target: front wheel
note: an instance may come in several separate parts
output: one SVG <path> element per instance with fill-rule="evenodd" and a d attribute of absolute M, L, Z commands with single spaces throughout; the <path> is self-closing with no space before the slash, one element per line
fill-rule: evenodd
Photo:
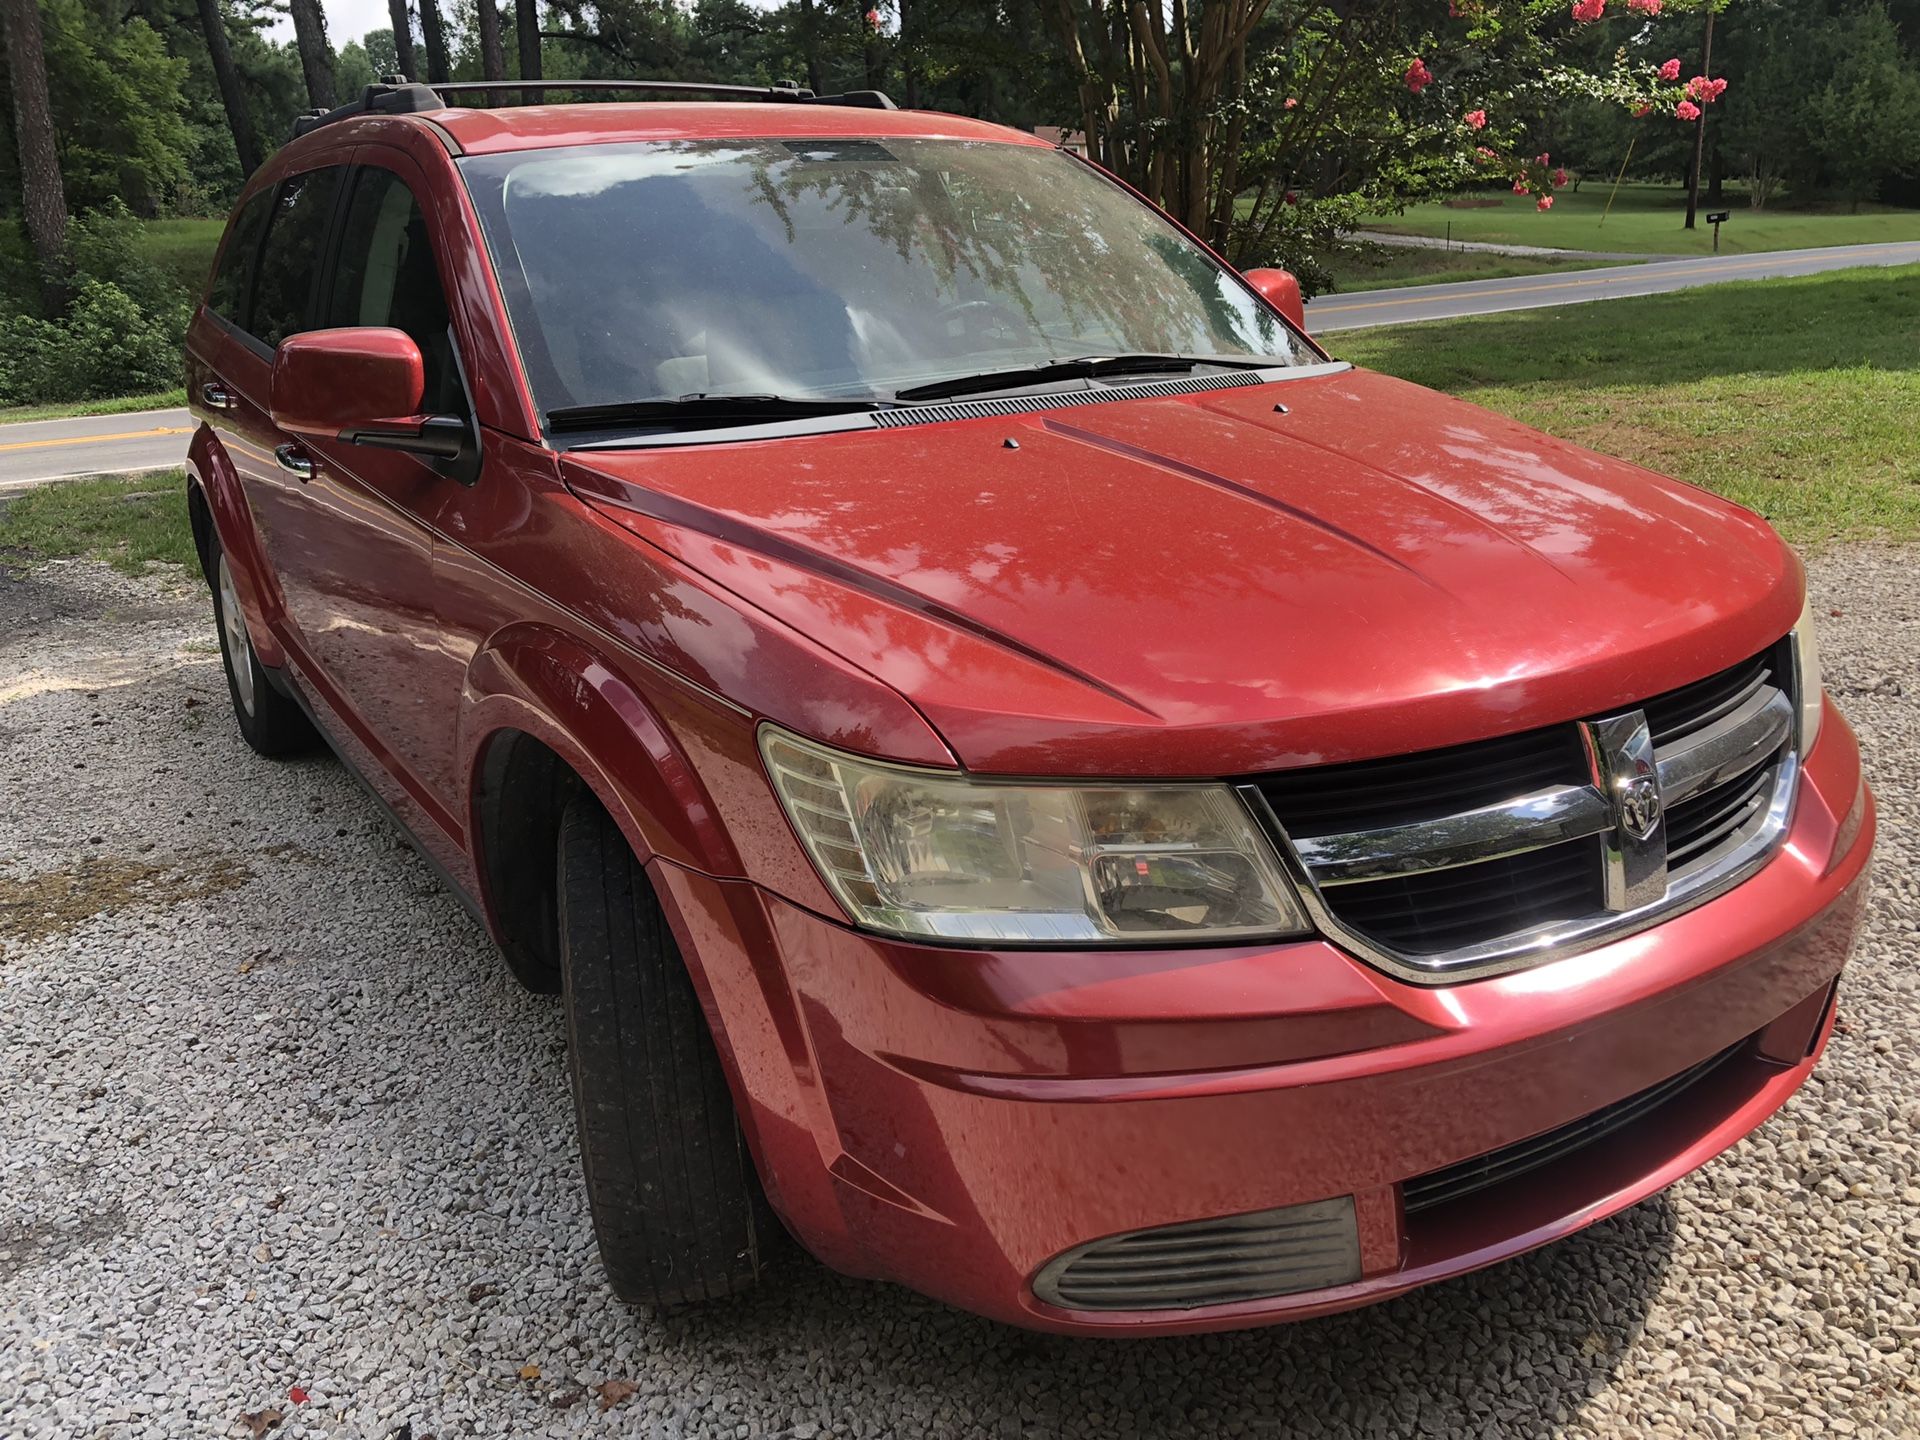
<path fill-rule="evenodd" d="M 762 1270 L 765 1245 L 776 1229 L 761 1195 L 717 1053 L 694 989 L 649 880 L 622 833 L 591 794 L 572 800 L 562 817 L 559 854 L 561 964 L 572 1082 L 587 1191 L 600 1252 L 613 1290 L 624 1301 L 660 1305 L 718 1298 L 750 1287 Z"/>
<path fill-rule="evenodd" d="M 230 697 L 240 732 L 250 747 L 263 756 L 278 758 L 310 750 L 319 738 L 299 705 L 274 687 L 255 651 L 226 556 L 216 536 L 209 541 L 209 578 L 212 584 L 215 615 Z"/>

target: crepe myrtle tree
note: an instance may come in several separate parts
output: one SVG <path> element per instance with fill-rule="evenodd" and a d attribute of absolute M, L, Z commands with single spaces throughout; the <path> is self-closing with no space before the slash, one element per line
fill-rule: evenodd
<path fill-rule="evenodd" d="M 1580 94 L 1683 122 L 1718 97 L 1725 84 L 1702 77 L 1690 86 L 1659 51 L 1661 17 L 1724 7 L 1725 0 L 1038 0 L 1059 47 L 1093 155 L 1239 264 L 1280 263 L 1295 267 L 1311 290 L 1326 279 L 1315 261 L 1362 217 L 1465 183 L 1500 181 L 1547 210 L 1566 173 L 1526 143 L 1558 101 Z M 1562 53 L 1600 24 L 1618 26 L 1621 40 L 1604 74 L 1568 64 Z"/>

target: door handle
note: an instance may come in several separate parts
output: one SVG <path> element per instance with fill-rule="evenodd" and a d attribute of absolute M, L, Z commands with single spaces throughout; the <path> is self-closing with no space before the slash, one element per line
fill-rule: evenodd
<path fill-rule="evenodd" d="M 211 408 L 226 410 L 233 408 L 235 401 L 233 393 L 217 382 L 207 382 L 200 387 L 200 397 L 204 403 Z"/>
<path fill-rule="evenodd" d="M 303 482 L 311 481 L 315 468 L 314 460 L 300 445 L 293 443 L 279 445 L 275 450 L 275 458 L 282 468 L 292 473 Z"/>

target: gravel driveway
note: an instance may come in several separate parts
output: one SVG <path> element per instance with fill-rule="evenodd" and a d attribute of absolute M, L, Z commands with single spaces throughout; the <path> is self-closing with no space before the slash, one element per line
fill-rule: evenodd
<path fill-rule="evenodd" d="M 1266 1331 L 1174 1341 L 1093 1343 L 1032 1336 L 959 1314 L 890 1287 L 842 1280 L 799 1258 L 753 1297 L 694 1314 L 663 1317 L 625 1310 L 605 1294 L 579 1189 L 558 1002 L 519 991 L 480 933 L 336 763 L 256 760 L 233 731 L 203 592 L 73 561 L 0 583 L 0 1396 L 0 1434 L 400 1437 L 579 1435 L 1713 1435 L 1912 1434 L 1920 1430 L 1920 1203 L 1915 850 L 1920 844 L 1920 551 L 1833 550 L 1815 563 L 1830 681 L 1861 732 L 1882 806 L 1882 846 L 1871 930 L 1843 991 L 1841 1032 L 1812 1083 L 1754 1138 L 1668 1193 L 1548 1250 L 1365 1312 Z"/>

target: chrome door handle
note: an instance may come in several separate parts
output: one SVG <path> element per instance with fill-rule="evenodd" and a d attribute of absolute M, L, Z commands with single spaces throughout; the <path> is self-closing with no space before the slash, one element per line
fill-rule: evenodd
<path fill-rule="evenodd" d="M 275 457 L 280 466 L 304 482 L 312 480 L 315 468 L 313 458 L 298 444 L 289 443 L 278 446 L 275 451 Z"/>
<path fill-rule="evenodd" d="M 207 406 L 217 409 L 232 409 L 235 403 L 235 398 L 232 392 L 216 382 L 207 382 L 200 387 L 200 397 Z"/>

